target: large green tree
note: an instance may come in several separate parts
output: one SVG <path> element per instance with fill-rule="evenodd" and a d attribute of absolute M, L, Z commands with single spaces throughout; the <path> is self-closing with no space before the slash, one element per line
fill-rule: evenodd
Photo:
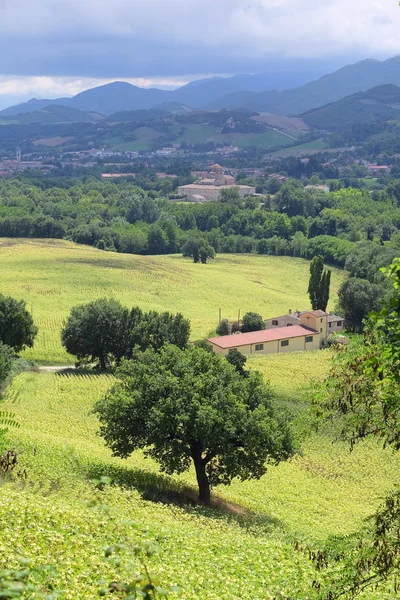
<path fill-rule="evenodd" d="M 308 292 L 313 310 L 321 310 L 326 311 L 329 299 L 331 275 L 331 270 L 324 269 L 324 264 L 322 256 L 314 256 L 310 264 L 310 277 L 309 281 Z"/>
<path fill-rule="evenodd" d="M 128 342 L 129 311 L 116 300 L 103 298 L 84 305 L 74 306 L 62 330 L 61 337 L 62 343 L 68 352 L 76 356 L 79 361 L 98 361 L 102 370 L 114 362 L 118 362 L 125 354 Z"/>
<path fill-rule="evenodd" d="M 11 297 L 0 294 L 0 342 L 7 345 L 17 353 L 28 347 L 32 347 L 38 330 L 34 323 L 31 315 L 26 308 L 26 303 L 21 300 L 17 300 Z"/>
<path fill-rule="evenodd" d="M 262 380 L 261 374 L 252 373 L 245 379 L 223 358 L 199 348 L 193 347 L 183 351 L 172 345 L 165 345 L 159 354 L 150 349 L 136 357 L 135 361 L 125 361 L 116 373 L 119 381 L 103 399 L 97 403 L 94 410 L 101 422 L 101 433 L 116 456 L 127 457 L 136 449 L 144 449 L 146 453 L 160 463 L 162 471 L 169 474 L 186 472 L 194 464 L 199 490 L 199 500 L 206 505 L 210 503 L 210 486 L 229 483 L 235 476 L 242 479 L 259 478 L 266 472 L 266 462 L 276 463 L 291 456 L 294 450 L 290 433 L 285 423 L 275 417 L 271 405 L 271 390 Z"/>
<path fill-rule="evenodd" d="M 125 356 L 130 358 L 135 347 L 142 351 L 152 347 L 156 352 L 167 343 L 173 344 L 182 349 L 188 346 L 190 331 L 190 321 L 186 319 L 179 313 L 175 315 L 168 312 L 159 313 L 155 311 L 144 312 L 138 307 L 131 309 L 128 330 L 128 346 Z"/>
<path fill-rule="evenodd" d="M 215 251 L 213 247 L 204 239 L 195 237 L 189 237 L 183 246 L 182 249 L 183 256 L 193 258 L 194 263 L 202 262 L 200 263 L 206 264 L 208 258 L 215 258 Z"/>
<path fill-rule="evenodd" d="M 356 278 L 348 278 L 341 286 L 338 293 L 339 308 L 344 315 L 347 328 L 353 330 L 354 332 L 361 331 L 364 319 L 370 312 L 377 309 L 379 300 L 381 293 L 381 287 L 375 284 L 370 283 L 368 280 Z"/>

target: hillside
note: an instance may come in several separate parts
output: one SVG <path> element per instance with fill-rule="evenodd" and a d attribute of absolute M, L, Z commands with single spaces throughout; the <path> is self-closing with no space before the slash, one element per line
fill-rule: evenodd
<path fill-rule="evenodd" d="M 13 117 L 13 121 L 21 125 L 38 124 L 52 124 L 65 123 L 88 122 L 94 122 L 103 118 L 102 115 L 95 113 L 90 113 L 77 109 L 57 104 L 52 104 L 32 112 L 24 112 L 17 114 Z"/>
<path fill-rule="evenodd" d="M 338 101 L 318 109 L 309 112 L 302 115 L 302 119 L 306 122 L 309 127 L 316 129 L 335 131 L 340 131 L 358 124 L 365 124 L 374 123 L 380 121 L 387 121 L 391 119 L 400 119 L 400 87 L 392 85 L 386 85 L 373 88 L 366 92 L 354 94 Z"/>
<path fill-rule="evenodd" d="M 300 307 L 308 306 L 307 286 L 309 262 L 296 258 L 237 255 L 218 255 L 218 259 L 203 267 L 179 256 L 135 256 L 106 252 L 60 240 L 14 240 L 2 238 L 0 242 L 2 261 L 2 292 L 26 300 L 40 329 L 38 340 L 33 350 L 27 350 L 24 355 L 43 364 L 70 364 L 74 361 L 61 347 L 60 332 L 63 321 L 74 304 L 86 302 L 88 298 L 111 296 L 130 306 L 137 304 L 147 309 L 179 311 L 192 320 L 192 339 L 204 338 L 216 328 L 220 307 L 224 316 L 233 320 L 239 311 L 255 310 L 268 317 Z M 334 269 L 332 296 L 336 291 L 344 276 L 343 272 Z M 28 291 L 25 281 L 30 281 Z"/>
<path fill-rule="evenodd" d="M 346 66 L 336 71 L 297 88 L 284 91 L 266 91 L 258 93 L 244 92 L 237 92 L 221 98 L 206 105 L 210 109 L 235 109 L 244 108 L 260 112 L 266 111 L 286 115 L 298 115 L 302 113 L 338 100 L 352 94 L 378 86 L 388 84 L 400 86 L 400 55 L 382 62 L 370 59 Z"/>
<path fill-rule="evenodd" d="M 0 116 L 7 117 L 26 112 L 37 111 L 50 104 L 59 104 L 84 111 L 108 115 L 117 112 L 152 108 L 163 103 L 177 102 L 198 109 L 243 109 L 260 112 L 270 112 L 289 116 L 296 115 L 338 100 L 352 94 L 385 84 L 400 85 L 400 56 L 383 61 L 368 59 L 344 67 L 298 87 L 299 79 L 295 74 L 282 76 L 280 80 L 288 85 L 285 91 L 279 84 L 279 77 L 266 74 L 256 75 L 239 75 L 228 78 L 217 77 L 195 81 L 175 90 L 162 90 L 155 88 L 141 88 L 125 82 L 115 82 L 84 91 L 71 98 L 64 98 L 53 100 L 39 100 L 33 99 L 27 103 L 9 108 L 0 112 Z"/>
<path fill-rule="evenodd" d="M 310 435 L 302 442 L 302 452 L 286 463 L 270 467 L 261 479 L 214 488 L 212 508 L 194 505 L 195 475 L 192 470 L 178 477 L 161 474 L 158 465 L 138 451 L 124 461 L 114 457 L 98 435 L 99 424 L 91 408 L 114 384 L 113 375 L 74 371 L 58 373 L 42 371 L 20 373 L 6 393 L 2 409 L 13 412 L 20 427 L 10 431 L 12 444 L 18 453 L 19 478 L 5 480 L 0 487 L 1 562 L 16 565 L 22 554 L 40 569 L 32 575 L 35 583 L 42 584 L 47 572 L 39 567 L 50 564 L 57 568 L 51 575 L 52 588 L 66 590 L 60 598 L 95 600 L 103 583 L 129 577 L 140 568 L 139 557 L 132 566 L 132 548 L 146 542 L 158 550 L 144 560 L 152 578 L 163 586 L 178 585 L 185 600 L 252 600 L 256 598 L 315 598 L 312 583 L 319 576 L 308 556 L 298 545 L 308 544 L 317 551 L 330 536 L 347 536 L 362 526 L 363 520 L 376 510 L 383 495 L 392 488 L 400 457 L 370 441 L 357 446 L 351 454 L 346 444 L 334 442 L 334 434 L 326 429 Z M 68 306 L 106 294 L 148 308 L 180 310 L 179 296 L 197 325 L 205 328 L 224 297 L 228 305 L 222 308 L 228 317 L 244 300 L 249 307 L 267 312 L 297 301 L 303 305 L 308 263 L 299 260 L 261 257 L 219 257 L 212 265 L 195 265 L 177 257 L 124 257 L 62 242 L 1 240 L 6 291 L 26 298 L 35 318 L 44 331 L 36 352 L 46 349 L 50 356 L 57 348 L 51 343 Z M 271 384 L 276 396 L 275 405 L 295 419 L 292 426 L 301 435 L 308 415 L 310 380 L 319 381 L 328 371 L 332 355 L 329 350 L 305 353 L 264 356 L 249 360 L 249 368 L 259 370 Z M 120 561 L 104 560 L 104 550 L 115 544 L 123 544 L 119 551 Z M 383 589 L 363 593 L 362 600 L 383 600 L 389 597 Z M 92 481 L 108 475 L 113 483 L 97 492 Z M 338 272 L 333 273 L 336 287 Z"/>

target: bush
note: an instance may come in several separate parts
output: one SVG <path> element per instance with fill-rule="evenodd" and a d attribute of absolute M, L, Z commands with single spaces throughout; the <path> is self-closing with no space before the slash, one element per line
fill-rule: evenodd
<path fill-rule="evenodd" d="M 242 333 L 263 330 L 267 327 L 266 326 L 262 316 L 257 313 L 253 312 L 248 312 L 250 313 L 245 314 L 242 320 L 241 328 L 240 329 Z"/>
<path fill-rule="evenodd" d="M 232 329 L 228 319 L 222 319 L 220 323 L 218 325 L 216 329 L 217 334 L 220 336 L 230 335 L 232 333 Z"/>

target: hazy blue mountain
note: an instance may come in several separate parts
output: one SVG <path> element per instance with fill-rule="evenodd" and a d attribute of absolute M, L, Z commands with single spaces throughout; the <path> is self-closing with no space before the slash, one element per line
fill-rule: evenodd
<path fill-rule="evenodd" d="M 297 88 L 283 91 L 267 91 L 258 93 L 244 92 L 237 92 L 221 98 L 214 102 L 206 104 L 204 108 L 217 110 L 225 108 L 230 110 L 244 108 L 260 112 L 270 112 L 287 115 L 297 115 L 307 111 L 324 105 L 360 91 L 364 91 L 380 85 L 389 84 L 400 85 L 400 56 L 382 61 L 368 59 L 342 68 L 332 73 Z"/>
<path fill-rule="evenodd" d="M 49 99 L 44 99 L 40 100 L 33 98 L 27 102 L 10 107 L 0 111 L 0 115 L 4 117 L 18 115 L 31 112 L 40 110 L 47 107 L 52 104 L 62 105 L 66 105 L 70 99 L 69 98 Z"/>
<path fill-rule="evenodd" d="M 143 89 L 124 82 L 115 82 L 84 91 L 72 98 L 62 98 L 54 100 L 33 100 L 0 112 L 0 116 L 8 116 L 40 110 L 52 104 L 62 105 L 88 112 L 95 112 L 105 115 L 133 110 L 150 109 L 164 103 L 176 102 L 197 109 L 214 110 L 229 109 L 227 110 L 244 109 L 260 112 L 268 112 L 286 115 L 296 115 L 338 100 L 352 94 L 386 84 L 400 85 L 400 56 L 383 61 L 369 59 L 342 68 L 299 87 L 283 90 L 276 89 L 261 91 L 274 85 L 279 88 L 281 84 L 289 79 L 287 71 L 282 72 L 281 77 L 275 73 L 256 75 L 239 75 L 227 78 L 216 77 L 192 82 L 176 90 Z M 292 75 L 293 84 L 305 75 L 300 72 L 298 76 Z"/>
<path fill-rule="evenodd" d="M 52 104 L 41 109 L 30 112 L 25 112 L 13 115 L 13 120 L 18 122 L 20 125 L 41 124 L 57 124 L 66 123 L 89 122 L 94 122 L 103 119 L 103 117 L 96 113 L 90 113 L 62 105 Z M 5 115 L 0 115 L 0 118 L 4 118 Z"/>
<path fill-rule="evenodd" d="M 400 119 L 400 87 L 390 84 L 372 88 L 366 92 L 361 92 L 357 93 L 325 106 L 308 112 L 302 115 L 303 119 L 311 128 L 332 131 L 342 131 L 360 123 L 366 124 L 394 119 Z"/>

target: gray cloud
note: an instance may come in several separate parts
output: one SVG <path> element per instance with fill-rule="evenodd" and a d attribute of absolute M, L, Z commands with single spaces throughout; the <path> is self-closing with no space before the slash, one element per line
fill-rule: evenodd
<path fill-rule="evenodd" d="M 54 76 L 112 78 L 160 77 L 210 73 L 262 72 L 284 68 L 289 62 L 305 69 L 310 65 L 324 64 L 326 70 L 365 56 L 390 56 L 399 52 L 400 10 L 395 0 L 246 0 L 95 0 L 0 0 L 0 76 Z"/>

